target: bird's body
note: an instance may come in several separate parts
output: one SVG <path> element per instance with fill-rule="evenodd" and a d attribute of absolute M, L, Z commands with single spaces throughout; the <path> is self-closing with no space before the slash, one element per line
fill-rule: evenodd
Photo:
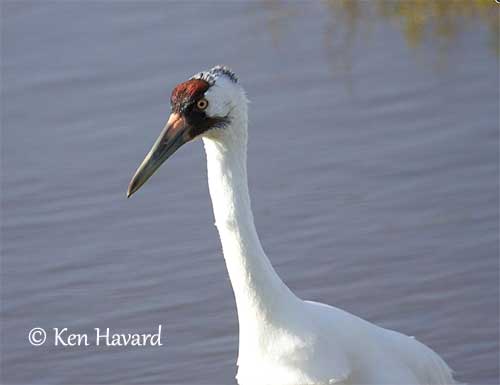
<path fill-rule="evenodd" d="M 406 384 L 410 385 L 437 384 L 447 385 L 454 384 L 449 368 L 439 356 L 429 348 L 408 336 L 389 330 L 381 328 L 340 309 L 319 303 L 306 301 L 299 301 L 292 317 L 286 320 L 285 325 L 267 325 L 262 328 L 264 336 L 259 340 L 264 343 L 247 349 L 243 345 L 240 349 L 238 383 L 242 385 L 259 384 L 294 385 L 326 385 L 330 384 L 353 385 L 395 385 Z M 244 359 L 240 359 L 243 352 L 255 355 Z"/>
<path fill-rule="evenodd" d="M 240 385 L 321 385 L 325 384 L 364 385 L 449 385 L 454 383 L 450 370 L 441 358 L 429 348 L 411 337 L 379 327 L 337 308 L 315 302 L 303 301 L 293 294 L 278 276 L 263 250 L 255 228 L 248 189 L 246 164 L 247 146 L 247 100 L 233 73 L 222 67 L 216 67 L 176 87 L 172 96 L 174 113 L 166 128 L 134 177 L 129 188 L 129 195 L 138 189 L 158 167 L 154 162 L 163 162 L 171 153 L 171 149 L 180 139 L 187 141 L 201 135 L 207 156 L 208 178 L 216 225 L 219 232 L 226 264 L 236 300 L 239 324 L 239 348 L 237 380 Z M 198 107 L 183 107 L 175 105 L 179 99 Z M 200 121 L 200 112 L 214 122 L 211 128 L 206 120 Z"/>

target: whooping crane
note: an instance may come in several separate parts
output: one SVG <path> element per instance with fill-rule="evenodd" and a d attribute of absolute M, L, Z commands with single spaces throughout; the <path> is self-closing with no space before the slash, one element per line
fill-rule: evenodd
<path fill-rule="evenodd" d="M 255 228 L 247 182 L 247 98 L 234 73 L 226 67 L 217 66 L 207 71 L 201 72 L 174 88 L 171 98 L 172 112 L 165 127 L 131 180 L 128 190 L 128 197 L 137 191 L 159 167 L 168 158 L 182 145 L 199 137 L 203 140 L 207 158 L 208 182 L 216 224 L 221 240 L 225 261 L 235 296 L 239 322 L 239 351 L 237 380 L 240 385 L 323 385 L 331 384 L 356 385 L 446 385 L 455 384 L 449 367 L 434 351 L 411 337 L 375 325 L 335 307 L 300 299 L 291 292 L 274 270 L 261 245 Z"/>

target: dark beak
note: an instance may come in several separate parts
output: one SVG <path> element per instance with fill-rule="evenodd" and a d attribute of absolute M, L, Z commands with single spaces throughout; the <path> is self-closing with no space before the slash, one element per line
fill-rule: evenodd
<path fill-rule="evenodd" d="M 189 133 L 190 126 L 186 123 L 185 118 L 181 115 L 177 113 L 172 113 L 167 123 L 151 149 L 137 170 L 129 185 L 127 193 L 128 198 L 139 189 L 155 172 L 160 166 L 164 162 L 180 147 L 191 139 Z"/>

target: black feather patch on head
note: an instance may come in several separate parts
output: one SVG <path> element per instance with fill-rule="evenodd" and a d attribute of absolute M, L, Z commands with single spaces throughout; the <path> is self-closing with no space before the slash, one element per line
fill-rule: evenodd
<path fill-rule="evenodd" d="M 196 74 L 190 79 L 199 79 L 204 80 L 210 84 L 210 86 L 214 85 L 219 77 L 225 76 L 233 82 L 236 83 L 238 82 L 238 78 L 235 74 L 229 67 L 218 65 L 207 71 L 204 71 Z"/>

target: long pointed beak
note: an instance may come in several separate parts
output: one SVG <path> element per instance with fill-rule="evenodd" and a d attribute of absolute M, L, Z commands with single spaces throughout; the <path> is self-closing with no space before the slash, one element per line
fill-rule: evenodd
<path fill-rule="evenodd" d="M 160 166 L 164 162 L 182 145 L 190 140 L 189 133 L 189 126 L 186 122 L 184 117 L 177 113 L 172 113 L 167 123 L 163 129 L 160 135 L 143 161 L 137 170 L 128 187 L 127 196 L 128 198 L 139 189 L 155 172 Z"/>

